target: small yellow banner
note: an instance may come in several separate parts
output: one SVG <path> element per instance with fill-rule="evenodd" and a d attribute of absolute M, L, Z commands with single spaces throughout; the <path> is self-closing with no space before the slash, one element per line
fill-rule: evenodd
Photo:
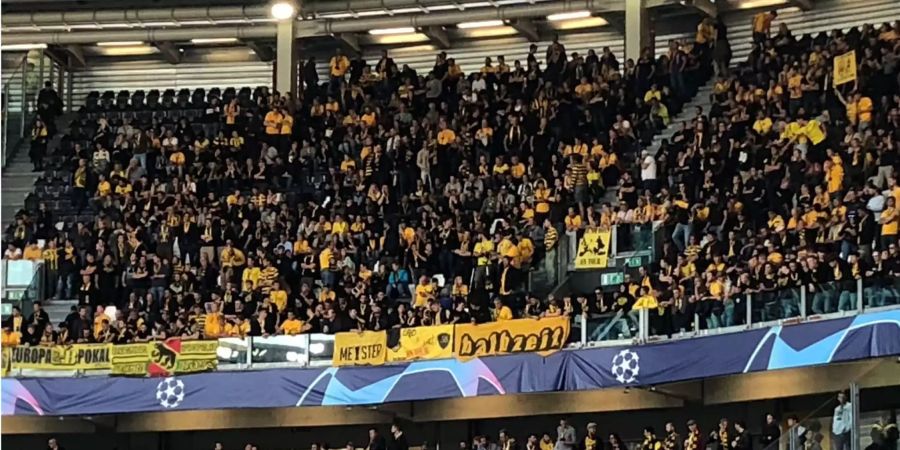
<path fill-rule="evenodd" d="M 38 346 L 34 347 L 17 346 L 9 349 L 9 368 L 14 369 L 61 370 L 96 370 L 111 369 L 111 344 L 74 344 L 49 347 Z"/>
<path fill-rule="evenodd" d="M 207 341 L 181 341 L 177 339 L 168 340 L 138 344 L 117 345 L 112 347 L 112 374 L 117 375 L 144 376 L 169 376 L 173 374 L 201 372 L 217 369 L 217 359 L 216 350 L 219 342 L 213 340 Z"/>
<path fill-rule="evenodd" d="M 833 85 L 836 86 L 853 81 L 857 79 L 857 67 L 855 49 L 842 55 L 836 56 L 835 55 L 833 65 L 834 65 L 833 76 Z"/>
<path fill-rule="evenodd" d="M 362 365 L 381 365 L 385 363 L 386 357 L 386 348 L 387 336 L 384 331 L 365 331 L 363 332 L 349 332 L 339 333 L 335 334 L 333 361 L 333 366 Z"/>
<path fill-rule="evenodd" d="M 570 331 L 570 321 L 568 317 L 556 317 L 541 319 L 523 319 L 495 322 L 475 325 L 467 324 L 455 326 L 455 339 L 454 352 L 457 358 L 466 359 L 495 355 L 522 352 L 535 352 L 541 355 L 546 356 L 561 349 L 566 345 Z"/>
<path fill-rule="evenodd" d="M 446 359 L 452 357 L 454 325 L 439 325 L 435 326 L 398 329 L 392 329 L 388 331 L 388 338 L 387 361 L 392 362 L 409 361 L 421 359 Z"/>
<path fill-rule="evenodd" d="M 575 263 L 575 269 L 595 269 L 607 267 L 611 232 L 610 231 L 590 230 L 586 230 L 579 243 Z"/>

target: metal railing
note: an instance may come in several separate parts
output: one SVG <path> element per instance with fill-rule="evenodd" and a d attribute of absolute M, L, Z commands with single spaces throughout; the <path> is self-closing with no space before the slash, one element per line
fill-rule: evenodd
<path fill-rule="evenodd" d="M 23 55 L 20 61 L 12 68 L 3 70 L 13 75 L 3 80 L 0 118 L 2 129 L 2 142 L 0 142 L 0 164 L 5 168 L 11 155 L 24 140 L 37 110 L 36 103 L 40 90 L 46 80 L 58 85 L 57 75 L 62 71 L 42 50 L 33 50 Z"/>
<path fill-rule="evenodd" d="M 16 147 L 24 136 L 26 112 L 28 108 L 26 83 L 28 67 L 28 56 L 26 53 L 13 69 L 7 71 L 13 74 L 3 82 L 2 94 L 2 111 L 0 127 L 2 127 L 2 148 L 0 148 L 0 162 L 3 168 L 7 166 L 7 161 L 12 149 Z"/>
<path fill-rule="evenodd" d="M 725 323 L 717 327 L 709 327 L 702 312 L 695 313 L 689 328 L 666 334 L 660 333 L 660 315 L 654 310 L 643 309 L 590 315 L 579 314 L 573 318 L 569 349 L 589 347 L 626 346 L 651 343 L 668 339 L 686 339 L 703 335 L 732 333 L 751 329 L 845 317 L 863 313 L 900 308 L 900 296 L 896 296 L 895 280 L 860 280 L 856 282 L 857 293 L 863 301 L 853 302 L 850 309 L 808 314 L 802 307 L 794 316 L 778 315 L 762 320 L 756 311 L 769 306 L 772 298 L 761 295 L 751 295 L 744 297 L 748 303 L 742 305 L 747 314 L 745 323 L 734 325 Z M 253 337 L 229 337 L 218 339 L 217 359 L 219 371 L 242 370 L 258 370 L 291 367 L 331 367 L 334 351 L 334 335 L 322 334 Z M 71 371 L 13 369 L 11 376 L 52 377 L 109 375 L 109 370 Z M 800 291 L 800 302 L 809 297 L 804 286 Z M 840 297 L 842 290 L 835 294 Z"/>
<path fill-rule="evenodd" d="M 900 308 L 900 280 L 889 278 L 861 278 L 853 280 L 805 285 L 769 291 L 742 294 L 720 299 L 704 299 L 690 302 L 686 297 L 679 306 L 649 309 L 608 311 L 600 314 L 578 315 L 575 320 L 579 322 L 585 336 L 580 344 L 590 346 L 625 345 L 740 331 L 850 316 L 879 310 Z"/>
<path fill-rule="evenodd" d="M 0 310 L 4 319 L 12 312 L 12 307 L 17 306 L 25 317 L 31 314 L 33 302 L 43 300 L 45 292 L 45 276 L 44 263 L 40 261 L 18 260 L 2 260 L 2 276 L 0 282 L 0 287 L 3 293 L 2 306 Z"/>

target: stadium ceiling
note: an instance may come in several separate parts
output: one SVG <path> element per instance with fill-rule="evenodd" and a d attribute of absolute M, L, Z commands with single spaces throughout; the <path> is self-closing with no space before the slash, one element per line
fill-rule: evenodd
<path fill-rule="evenodd" d="M 32 45 L 70 49 L 105 42 L 145 42 L 159 48 L 173 49 L 168 43 L 225 43 L 261 48 L 260 57 L 267 52 L 258 44 L 274 41 L 276 24 L 270 13 L 271 2 L 256 0 L 218 0 L 211 6 L 209 0 L 121 0 L 115 2 L 116 8 L 112 9 L 108 0 L 4 0 L 2 6 L 2 43 L 5 50 Z M 478 21 L 500 21 L 531 41 L 538 40 L 544 25 L 547 16 L 564 13 L 585 12 L 605 20 L 597 26 L 611 25 L 621 31 L 626 0 L 317 0 L 300 3 L 296 38 L 332 36 L 352 47 L 369 44 L 369 39 L 358 39 L 374 29 L 395 29 L 412 28 L 441 46 L 447 46 L 454 37 L 457 23 Z M 734 9 L 782 6 L 812 7 L 809 0 L 644 0 L 647 8 L 652 9 L 659 23 L 686 14 L 713 16 Z"/>

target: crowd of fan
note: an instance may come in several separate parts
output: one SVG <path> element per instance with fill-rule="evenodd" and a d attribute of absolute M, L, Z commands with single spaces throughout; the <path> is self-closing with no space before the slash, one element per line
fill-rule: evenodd
<path fill-rule="evenodd" d="M 684 426 L 669 420 L 659 432 L 652 426 L 643 427 L 639 438 L 625 441 L 617 432 L 601 433 L 598 423 L 590 422 L 582 429 L 577 429 L 569 419 L 561 419 L 555 430 L 543 432 L 533 432 L 521 439 L 506 429 L 500 429 L 495 439 L 485 434 L 476 435 L 472 439 L 458 442 L 458 450 L 748 450 L 754 449 L 775 450 L 780 448 L 802 450 L 822 450 L 826 434 L 830 435 L 831 449 L 836 450 L 849 450 L 850 428 L 835 428 L 840 422 L 833 423 L 830 430 L 817 419 L 802 421 L 794 414 L 781 423 L 773 414 L 766 414 L 763 420 L 752 432 L 746 421 L 723 418 L 709 427 L 707 433 L 695 419 L 688 420 Z M 363 443 L 348 442 L 342 447 L 319 443 L 311 444 L 311 450 L 323 450 L 331 448 L 378 450 L 406 450 L 410 447 L 405 435 L 398 425 L 393 425 L 389 434 L 383 435 L 375 428 L 370 428 Z M 898 438 L 897 424 L 888 422 L 874 425 L 869 434 L 871 441 L 866 450 L 896 450 Z M 213 445 L 213 450 L 226 450 L 220 441 Z M 836 411 L 849 405 L 844 396 Z M 260 448 L 253 444 L 246 444 L 244 450 L 253 450 Z M 429 450 L 434 448 L 425 441 L 419 448 Z"/>
<path fill-rule="evenodd" d="M 330 61 L 330 79 L 321 84 L 312 58 L 303 67 L 304 88 L 297 96 L 258 89 L 251 99 L 211 100 L 200 118 L 174 121 L 81 116 L 59 148 L 49 150 L 71 171 L 72 203 L 97 219 L 55 227 L 54 212 L 42 204 L 36 213 L 19 215 L 7 240 L 6 258 L 44 259 L 58 298 L 78 298 L 79 308 L 60 326 L 16 314 L 4 327 L 4 342 L 127 342 L 144 339 L 287 334 L 503 320 L 524 316 L 603 314 L 652 308 L 654 327 L 664 333 L 689 327 L 696 311 L 710 327 L 736 323 L 740 295 L 759 291 L 777 303 L 770 314 L 796 316 L 797 298 L 777 289 L 807 284 L 814 313 L 848 309 L 854 295 L 843 284 L 859 276 L 896 275 L 900 270 L 896 239 L 900 190 L 893 172 L 900 133 L 898 69 L 900 23 L 795 39 L 786 27 L 769 37 L 774 11 L 754 17 L 754 51 L 740 70 L 729 72 L 730 51 L 723 22 L 702 21 L 693 42 L 671 42 L 668 53 L 655 59 L 648 48 L 639 60 L 620 63 L 610 51 L 569 54 L 556 39 L 541 55 L 533 44 L 525 61 L 487 58 L 480 71 L 466 75 L 452 58 L 441 52 L 428 75 L 395 64 L 386 51 L 375 65 L 337 53 Z M 616 292 L 600 294 L 594 303 L 585 297 L 541 300 L 527 295 L 526 274 L 553 253 L 560 233 L 659 221 L 671 231 L 658 264 Z M 715 69 L 718 74 L 712 111 L 702 111 L 654 155 L 643 150 Z M 860 65 L 858 83 L 833 87 L 828 79 L 832 57 L 854 48 Z M 874 305 L 894 302 L 900 297 L 891 282 L 870 286 Z M 607 189 L 617 187 L 618 206 L 600 202 Z M 47 136 L 44 123 L 38 122 L 33 136 Z M 634 176 L 626 160 L 638 160 Z M 100 314 L 111 305 L 116 314 Z"/>
<path fill-rule="evenodd" d="M 650 320 L 657 332 L 665 333 L 692 328 L 695 312 L 708 328 L 745 323 L 747 293 L 760 300 L 753 313 L 763 320 L 800 316 L 800 286 L 806 287 L 809 314 L 820 314 L 857 308 L 857 279 L 865 278 L 865 306 L 882 306 L 900 301 L 897 288 L 900 260 L 897 247 L 900 189 L 895 170 L 900 139 L 900 22 L 796 38 L 784 24 L 771 37 L 768 29 L 777 12 L 759 13 L 754 19 L 754 47 L 747 62 L 732 73 L 722 73 L 715 83 L 711 111 L 701 111 L 653 155 L 642 159 L 640 189 L 626 177 L 619 192 L 619 213 L 602 209 L 600 215 L 632 216 L 633 220 L 660 220 L 672 226 L 657 270 L 642 271 L 630 294 L 646 288 L 645 298 L 634 307 L 659 308 Z M 832 86 L 832 58 L 855 50 L 858 65 L 856 81 Z"/>

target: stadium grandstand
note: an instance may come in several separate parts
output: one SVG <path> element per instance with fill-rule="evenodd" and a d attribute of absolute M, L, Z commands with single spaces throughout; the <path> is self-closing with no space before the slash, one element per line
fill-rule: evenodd
<path fill-rule="evenodd" d="M 900 389 L 900 4 L 895 0 L 332 0 L 289 1 L 183 0 L 7 0 L 0 5 L 2 74 L 2 443 L 16 449 L 268 449 L 651 450 L 897 450 Z"/>

